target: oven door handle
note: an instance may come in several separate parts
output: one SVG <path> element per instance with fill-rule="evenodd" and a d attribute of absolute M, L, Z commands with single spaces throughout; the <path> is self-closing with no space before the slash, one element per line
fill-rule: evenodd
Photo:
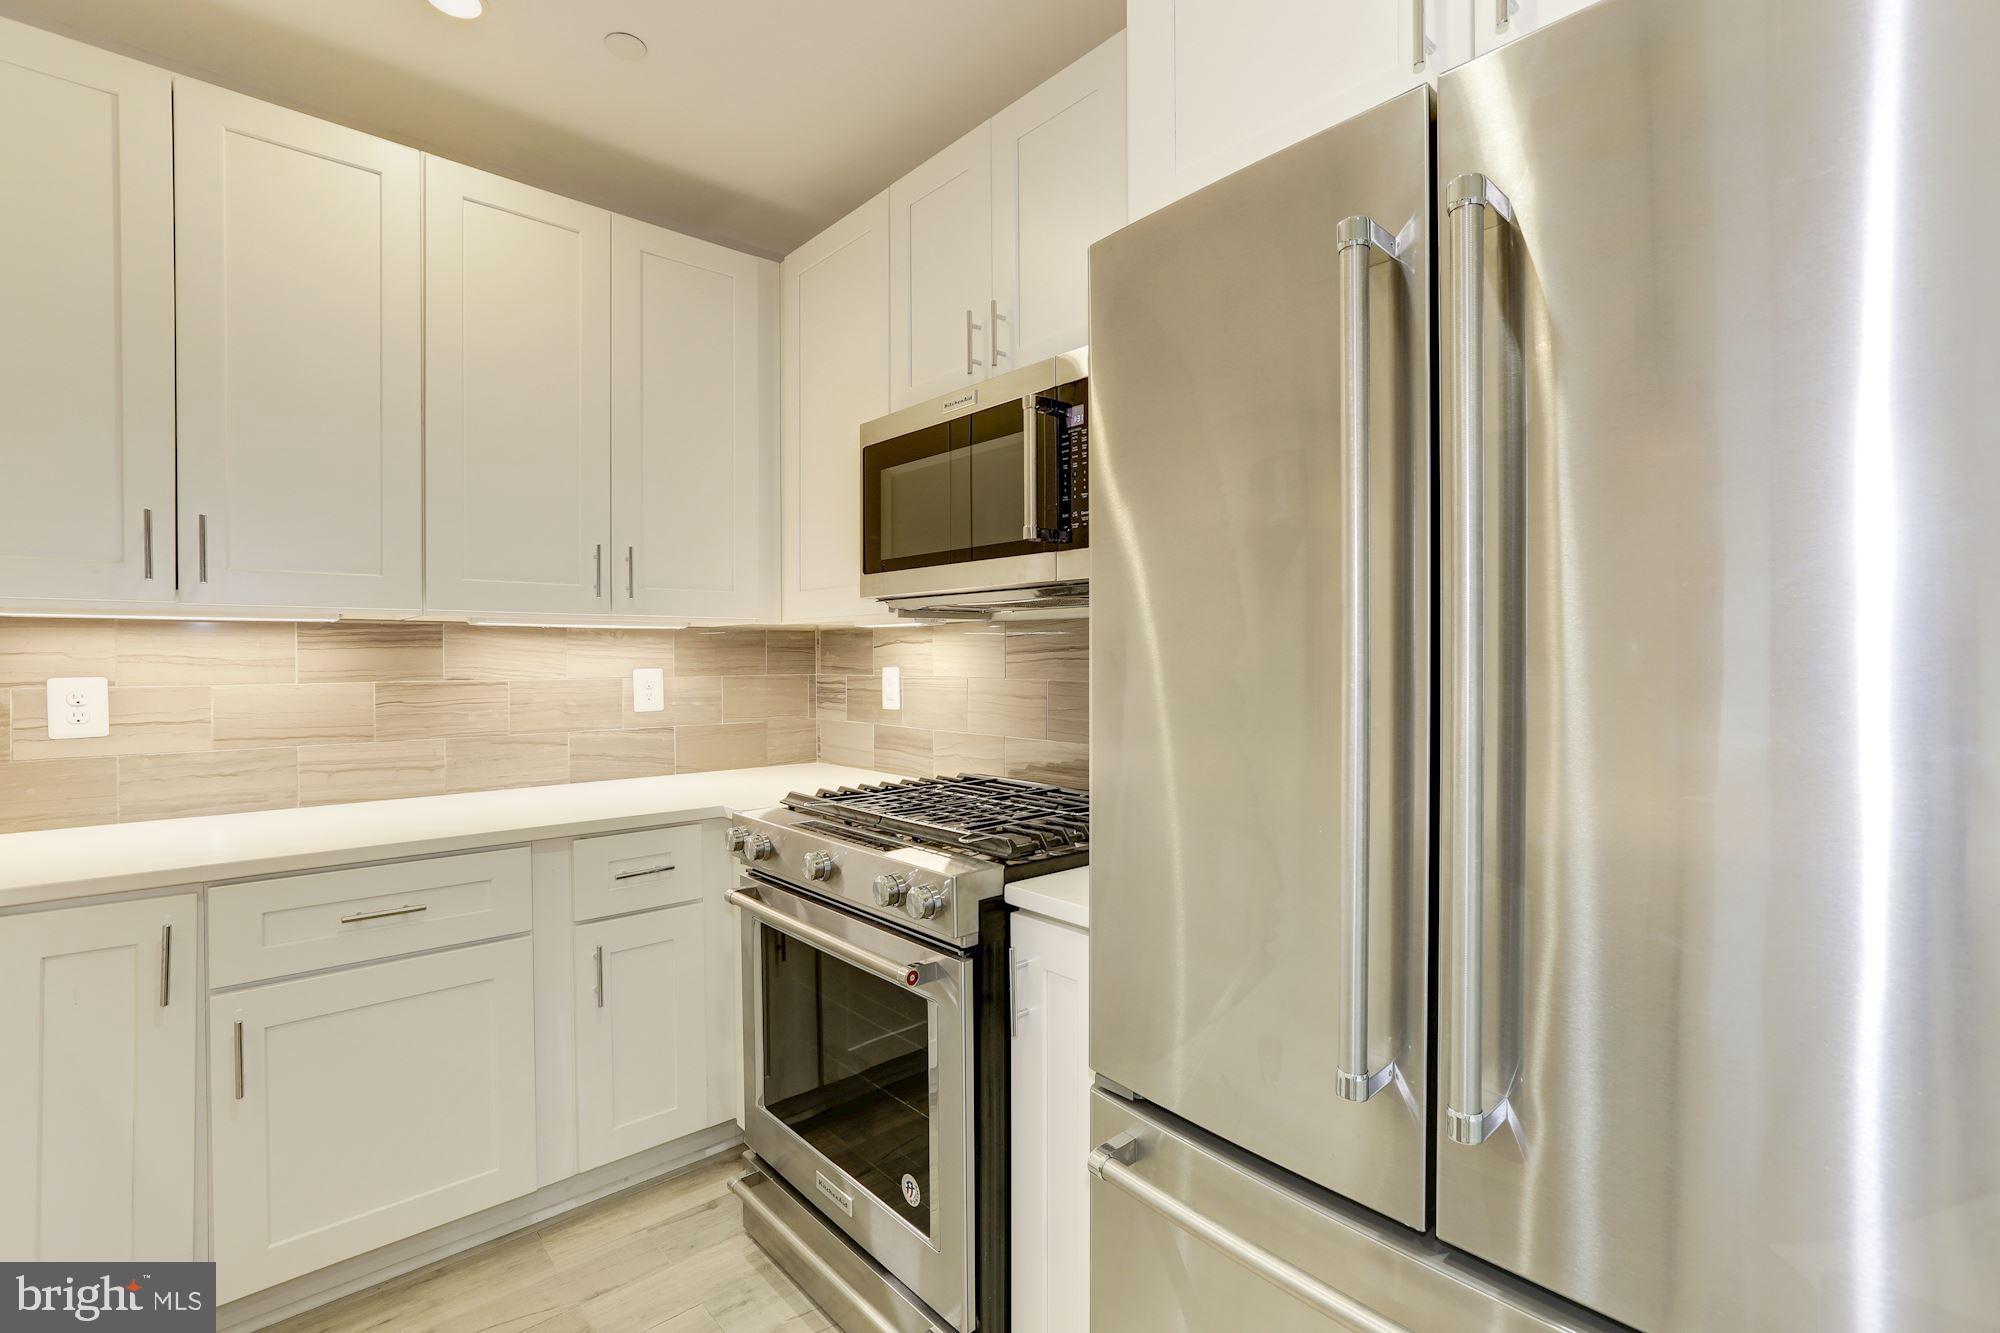
<path fill-rule="evenodd" d="M 856 945 L 832 933 L 798 920 L 774 908 L 757 896 L 743 889 L 733 889 L 726 894 L 727 900 L 773 928 L 886 980 L 915 989 L 946 978 L 946 970 L 939 963 L 899 962 Z"/>

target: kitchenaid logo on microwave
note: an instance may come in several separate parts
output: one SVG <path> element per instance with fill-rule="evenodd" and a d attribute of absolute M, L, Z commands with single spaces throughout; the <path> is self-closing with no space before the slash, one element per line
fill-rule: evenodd
<path fill-rule="evenodd" d="M 80 1328 L 144 1330 L 148 1333 L 215 1333 L 215 1268 L 214 1263 L 176 1262 L 108 1264 L 39 1262 L 0 1264 L 0 1329 L 45 1330 Z"/>

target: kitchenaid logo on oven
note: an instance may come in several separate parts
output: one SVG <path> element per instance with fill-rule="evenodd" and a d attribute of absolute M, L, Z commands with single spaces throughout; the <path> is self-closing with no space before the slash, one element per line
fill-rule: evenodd
<path fill-rule="evenodd" d="M 85 1327 L 173 1332 L 214 1329 L 214 1265 L 210 1263 L 152 1263 L 143 1267 L 61 1263 L 0 1264 L 0 1312 L 11 1306 L 11 1316 L 0 1321 L 6 1329 L 34 1330 Z"/>

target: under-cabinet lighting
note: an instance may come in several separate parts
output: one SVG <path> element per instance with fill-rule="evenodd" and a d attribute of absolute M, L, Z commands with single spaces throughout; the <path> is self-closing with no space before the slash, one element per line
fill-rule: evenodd
<path fill-rule="evenodd" d="M 484 0 L 428 0 L 433 8 L 453 18 L 468 20 L 480 17 L 484 9 Z"/>
<path fill-rule="evenodd" d="M 680 630 L 690 628 L 686 623 L 605 623 L 541 622 L 506 620 L 467 620 L 467 624 L 472 627 L 485 628 L 531 628 L 599 630 Z"/>
<path fill-rule="evenodd" d="M 248 616 L 205 614 L 184 614 L 15 610 L 0 610 L 0 618 L 150 621 L 190 623 L 271 623 L 330 624 L 342 620 L 339 614 L 319 616 L 288 615 L 284 616 Z"/>

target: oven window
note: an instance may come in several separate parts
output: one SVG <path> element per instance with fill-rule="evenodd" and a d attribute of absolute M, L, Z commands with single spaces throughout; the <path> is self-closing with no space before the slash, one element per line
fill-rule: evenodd
<path fill-rule="evenodd" d="M 931 1234 L 931 1177 L 934 1110 L 932 1006 L 914 991 L 882 979 L 767 927 L 759 930 L 765 1026 L 764 1108 L 921 1234 Z"/>

